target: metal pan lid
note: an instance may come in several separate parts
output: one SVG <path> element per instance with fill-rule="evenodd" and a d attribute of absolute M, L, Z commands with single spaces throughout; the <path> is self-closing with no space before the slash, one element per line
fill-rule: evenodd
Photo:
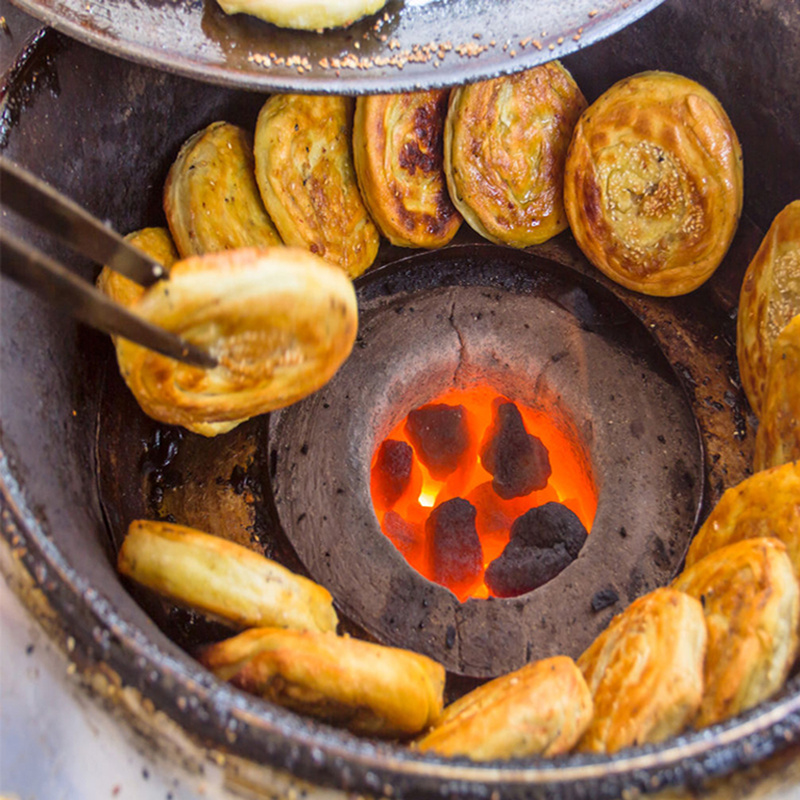
<path fill-rule="evenodd" d="M 121 57 L 211 83 L 261 91 L 363 94 L 443 87 L 515 72 L 564 56 L 612 34 L 643 16 L 663 0 L 390 0 L 381 11 L 344 28 L 318 33 L 283 29 L 242 14 L 227 16 L 214 0 L 14 0 L 19 7 L 67 35 Z"/>

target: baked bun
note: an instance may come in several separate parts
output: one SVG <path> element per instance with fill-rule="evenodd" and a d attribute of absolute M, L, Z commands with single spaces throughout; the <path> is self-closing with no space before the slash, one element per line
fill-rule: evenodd
<path fill-rule="evenodd" d="M 220 678 L 279 705 L 346 727 L 356 733 L 372 736 L 412 736 L 424 730 L 437 721 L 442 711 L 445 670 L 437 662 L 411 651 L 388 647 L 330 633 L 304 632 L 258 627 L 207 648 L 200 655 L 200 661 Z"/>
<path fill-rule="evenodd" d="M 756 437 L 754 456 L 754 469 L 758 470 L 800 460 L 800 313 L 783 330 L 774 342 L 768 375 L 766 396 Z"/>
<path fill-rule="evenodd" d="M 327 383 L 352 350 L 357 328 L 357 303 L 352 283 L 342 271 L 306 251 L 295 248 L 278 247 L 264 250 L 245 249 L 193 257 L 174 264 L 169 277 L 148 289 L 132 309 L 136 314 L 202 348 L 218 359 L 218 367 L 205 369 L 185 364 L 120 338 L 116 346 L 121 374 L 144 411 L 155 419 L 206 435 L 221 433 L 220 423 L 232 423 L 294 403 Z"/>
<path fill-rule="evenodd" d="M 118 555 L 118 571 L 179 604 L 196 610 L 239 628 L 270 625 L 303 630 L 334 631 L 338 622 L 330 594 L 325 588 L 238 544 L 185 526 L 158 521 L 136 520 L 130 525 Z"/>
<path fill-rule="evenodd" d="M 591 722 L 593 711 L 592 698 L 583 676 L 571 658 L 558 656 L 528 664 L 520 669 L 484 684 L 447 707 L 439 723 L 417 743 L 418 749 L 446 756 L 466 756 L 475 761 L 481 761 L 538 755 L 553 756 L 568 752 L 576 743 Z"/>
<path fill-rule="evenodd" d="M 172 266 L 179 258 L 176 248 L 167 229 L 160 227 L 148 227 L 131 233 L 124 237 L 126 241 L 152 258 L 160 264 L 169 272 Z M 127 308 L 131 306 L 141 297 L 145 290 L 141 285 L 106 266 L 101 271 L 97 279 L 97 287 L 114 301 Z"/>
<path fill-rule="evenodd" d="M 567 215 L 577 243 L 588 259 L 611 279 L 628 288 L 651 295 L 670 296 L 688 293 L 706 281 L 720 264 L 732 240 L 742 210 L 743 174 L 741 146 L 727 115 L 717 99 L 700 84 L 676 74 L 654 71 L 634 75 L 615 84 L 584 112 L 575 129 L 566 165 L 564 196 Z"/>
<path fill-rule="evenodd" d="M 771 696 L 781 688 L 795 659 L 798 648 L 798 621 L 800 617 L 800 591 L 793 567 L 782 541 L 769 538 L 743 540 L 715 551 L 688 568 L 673 581 L 673 587 L 702 601 L 708 628 L 708 641 L 705 665 L 705 692 L 694 727 L 700 728 L 722 721 L 754 706 Z"/>
<path fill-rule="evenodd" d="M 746 272 L 740 294 L 737 322 L 737 355 L 742 384 L 755 415 L 761 416 L 765 399 L 767 378 L 773 343 L 783 329 L 793 317 L 800 313 L 800 200 L 796 200 L 784 208 L 775 218 Z"/>
<path fill-rule="evenodd" d="M 443 133 L 448 97 L 448 90 L 433 90 L 410 93 L 364 96 L 357 98 L 353 129 L 353 152 L 355 168 L 363 199 L 374 221 L 382 233 L 392 244 L 408 247 L 436 248 L 445 245 L 453 238 L 461 224 L 461 217 L 451 202 L 446 185 L 443 163 Z"/>
<path fill-rule="evenodd" d="M 585 98 L 569 73 L 557 60 L 523 72 L 456 88 L 451 93 L 445 129 L 445 167 L 449 191 L 454 204 L 474 230 L 491 241 L 521 248 L 544 242 L 568 227 L 563 204 L 563 177 L 566 154 L 576 121 L 586 106 Z"/>
<path fill-rule="evenodd" d="M 284 94 L 270 96 L 259 114 L 255 136 L 256 179 L 266 208 L 286 244 L 305 248 L 344 269 L 351 278 L 357 277 L 371 265 L 377 255 L 379 234 L 368 214 L 360 195 L 352 159 L 351 140 L 353 100 L 345 97 Z"/>
<path fill-rule="evenodd" d="M 182 257 L 245 247 L 267 247 L 281 244 L 280 238 L 264 208 L 255 180 L 252 137 L 242 129 L 226 122 L 215 122 L 192 136 L 183 145 L 168 174 L 164 189 L 163 205 L 167 221 L 178 251 Z"/>
<path fill-rule="evenodd" d="M 593 695 L 595 710 L 593 722 L 577 747 L 583 751 L 611 753 L 628 746 L 659 742 L 679 733 L 694 717 L 700 705 L 703 693 L 703 665 L 706 648 L 706 624 L 701 603 L 688 595 L 670 588 L 660 588 L 638 599 L 612 620 L 609 626 L 580 657 L 577 662 Z"/>
<path fill-rule="evenodd" d="M 735 486 L 726 490 L 692 541 L 685 560 L 686 568 L 690 567 L 715 550 L 743 539 L 759 537 L 775 537 L 783 542 L 799 576 L 800 572 L 800 462 L 794 462 L 758 472 Z"/>
<path fill-rule="evenodd" d="M 124 238 L 163 265 L 168 273 L 179 258 L 168 229 L 153 227 L 134 232 Z M 97 279 L 97 287 L 115 301 L 128 308 L 132 307 L 145 293 L 144 287 L 105 266 Z M 194 432 L 210 437 L 230 431 L 244 420 L 234 420 L 222 422 L 192 422 L 190 429 Z M 119 337 L 111 335 L 116 348 L 118 363 L 120 356 Z M 126 345 L 122 350 L 128 351 Z"/>
<path fill-rule="evenodd" d="M 284 28 L 307 30 L 317 30 L 347 26 L 364 16 L 375 13 L 385 5 L 388 0 L 337 0 L 333 3 L 322 0 L 218 0 L 220 6 L 226 14 L 245 13 Z"/>

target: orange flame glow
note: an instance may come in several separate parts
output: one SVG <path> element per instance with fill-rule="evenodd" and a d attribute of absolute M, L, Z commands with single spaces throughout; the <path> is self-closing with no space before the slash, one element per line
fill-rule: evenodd
<path fill-rule="evenodd" d="M 376 449 L 372 464 L 373 505 L 382 529 L 404 555 L 411 566 L 431 581 L 433 573 L 425 541 L 425 523 L 433 508 L 455 497 L 467 499 L 477 509 L 476 526 L 483 553 L 484 569 L 501 554 L 509 540 L 512 522 L 529 510 L 552 501 L 562 503 L 575 513 L 587 531 L 591 531 L 597 507 L 597 495 L 594 483 L 580 446 L 558 426 L 548 414 L 516 403 L 528 432 L 539 438 L 548 451 L 552 472 L 545 488 L 522 497 L 506 500 L 499 497 L 492 488 L 492 476 L 482 465 L 478 453 L 479 447 L 493 420 L 493 401 L 504 398 L 491 388 L 480 386 L 464 390 L 451 390 L 431 402 L 461 406 L 466 408 L 470 445 L 458 468 L 444 480 L 435 480 L 415 455 L 413 459 L 410 484 L 390 508 L 382 502 L 375 488 L 375 466 L 380 448 Z M 470 597 L 485 598 L 491 596 L 482 574 L 477 583 L 468 587 L 450 587 L 462 602 Z M 386 438 L 411 444 L 403 419 Z"/>

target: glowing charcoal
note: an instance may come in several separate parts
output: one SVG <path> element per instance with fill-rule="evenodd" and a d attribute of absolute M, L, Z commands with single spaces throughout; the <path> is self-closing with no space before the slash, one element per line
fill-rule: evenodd
<path fill-rule="evenodd" d="M 373 498 L 377 499 L 387 508 L 391 508 L 402 495 L 410 483 L 413 463 L 413 451 L 411 446 L 405 442 L 387 439 L 382 444 L 378 451 L 377 458 L 371 477 L 372 483 L 371 487 Z"/>
<path fill-rule="evenodd" d="M 555 577 L 576 558 L 587 538 L 586 530 L 576 515 L 563 505 L 552 502 L 531 510 L 515 521 L 511 529 L 511 539 L 502 554 L 487 567 L 485 575 L 486 584 L 494 595 L 500 597 L 512 597 L 531 591 Z"/>
<path fill-rule="evenodd" d="M 411 563 L 417 562 L 422 556 L 424 537 L 422 525 L 416 525 L 406 520 L 396 512 L 390 510 L 386 514 L 383 521 L 382 530 L 404 557 Z"/>
<path fill-rule="evenodd" d="M 469 448 L 469 436 L 465 409 L 462 405 L 429 404 L 410 412 L 407 417 L 406 431 L 420 461 L 437 480 L 444 479 L 458 468 L 460 459 Z"/>
<path fill-rule="evenodd" d="M 435 582 L 448 586 L 460 599 L 467 595 L 479 580 L 483 569 L 483 557 L 481 543 L 475 527 L 476 510 L 472 504 L 461 498 L 454 498 L 438 506 L 430 515 L 425 526 L 433 578 Z"/>
<path fill-rule="evenodd" d="M 546 485 L 551 473 L 551 467 L 547 449 L 538 438 L 527 432 L 521 415 L 515 404 L 506 401 L 497 407 L 493 421 L 484 438 L 480 455 L 483 466 L 493 477 L 493 488 L 501 498 L 506 499 L 525 496 L 533 491 L 543 489 Z"/>

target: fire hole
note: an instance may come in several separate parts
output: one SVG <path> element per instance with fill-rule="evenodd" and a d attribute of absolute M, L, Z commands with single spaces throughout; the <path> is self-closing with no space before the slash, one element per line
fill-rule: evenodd
<path fill-rule="evenodd" d="M 465 390 L 452 390 L 412 412 L 395 427 L 376 450 L 371 466 L 371 498 L 382 529 L 412 567 L 429 579 L 450 589 L 459 599 L 518 596 L 552 579 L 576 557 L 591 529 L 597 506 L 596 490 L 581 446 L 563 431 L 546 412 L 529 408 L 503 397 L 491 388 L 481 386 Z"/>

